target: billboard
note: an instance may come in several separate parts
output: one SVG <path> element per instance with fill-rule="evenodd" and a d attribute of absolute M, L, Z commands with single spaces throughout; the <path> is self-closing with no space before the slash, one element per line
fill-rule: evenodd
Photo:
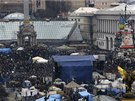
<path fill-rule="evenodd" d="M 128 23 L 125 23 L 124 26 L 124 30 L 120 30 L 121 37 L 122 39 L 121 43 L 120 48 L 126 48 L 124 49 L 130 48 L 134 48 L 133 37 L 133 30 L 132 26 Z"/>

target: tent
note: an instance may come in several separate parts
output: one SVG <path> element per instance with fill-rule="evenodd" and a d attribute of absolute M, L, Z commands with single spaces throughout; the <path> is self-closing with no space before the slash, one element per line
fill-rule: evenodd
<path fill-rule="evenodd" d="M 21 51 L 25 49 L 22 47 L 20 47 L 16 49 L 18 50 L 16 51 Z"/>
<path fill-rule="evenodd" d="M 37 63 L 48 63 L 48 60 L 44 59 L 40 59 L 35 62 Z"/>
<path fill-rule="evenodd" d="M 79 88 L 81 86 L 79 85 L 73 81 L 72 81 L 65 86 L 67 88 L 73 88 L 71 89 L 75 88 Z"/>
<path fill-rule="evenodd" d="M 43 98 L 36 99 L 35 101 L 45 101 L 45 97 L 41 97 Z"/>
<path fill-rule="evenodd" d="M 84 98 L 85 96 L 88 100 L 86 101 L 92 101 L 92 95 L 86 91 L 81 91 L 83 92 L 79 92 L 79 95 Z"/>
<path fill-rule="evenodd" d="M 120 94 L 121 92 L 121 94 L 126 92 L 126 90 L 115 88 L 109 88 L 108 87 L 107 92 L 112 94 L 113 96 L 117 96 L 117 94 Z"/>
<path fill-rule="evenodd" d="M 61 91 L 61 89 L 55 86 L 51 86 L 50 88 L 49 86 L 49 90 L 54 91 Z"/>
<path fill-rule="evenodd" d="M 91 55 L 84 56 L 76 55 L 71 56 L 71 55 L 69 56 L 66 55 L 62 56 L 53 56 L 54 63 L 55 61 L 57 64 L 58 70 L 55 70 L 57 75 L 57 71 L 61 72 L 59 73 L 57 78 L 61 78 L 64 82 L 70 81 L 74 79 L 76 82 L 80 83 L 88 81 L 92 81 L 92 73 L 93 61 L 95 61 L 95 58 Z"/>
<path fill-rule="evenodd" d="M 59 94 L 53 94 L 52 96 L 51 94 L 47 100 L 48 101 L 61 101 L 61 95 Z"/>
<path fill-rule="evenodd" d="M 41 57 L 37 56 L 32 58 L 33 64 L 34 62 L 39 63 L 47 63 L 49 61 Z"/>

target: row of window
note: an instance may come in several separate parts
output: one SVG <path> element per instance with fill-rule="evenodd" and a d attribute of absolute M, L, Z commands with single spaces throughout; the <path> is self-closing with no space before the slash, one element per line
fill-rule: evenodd
<path fill-rule="evenodd" d="M 98 19 L 97 22 L 97 32 L 108 33 L 114 33 L 118 31 L 118 21 L 116 20 L 112 20 L 102 19 Z"/>

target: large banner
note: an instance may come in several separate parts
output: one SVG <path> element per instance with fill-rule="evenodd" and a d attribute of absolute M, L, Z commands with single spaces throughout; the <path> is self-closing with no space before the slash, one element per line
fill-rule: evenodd
<path fill-rule="evenodd" d="M 121 43 L 120 48 L 125 48 L 126 49 L 130 48 L 134 48 L 133 37 L 133 30 L 132 26 L 128 23 L 125 23 L 124 26 L 124 30 L 120 30 L 121 37 L 122 39 Z"/>

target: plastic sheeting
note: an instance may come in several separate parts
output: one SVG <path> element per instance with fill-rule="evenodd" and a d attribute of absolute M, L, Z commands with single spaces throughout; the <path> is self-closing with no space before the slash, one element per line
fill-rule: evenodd
<path fill-rule="evenodd" d="M 45 97 L 41 97 L 43 98 L 36 99 L 36 101 L 45 101 Z"/>
<path fill-rule="evenodd" d="M 0 53 L 5 53 L 6 54 L 11 53 L 12 50 L 9 48 L 0 48 Z"/>
<path fill-rule="evenodd" d="M 59 94 L 52 94 L 54 95 L 50 95 L 48 100 L 46 101 L 61 101 L 61 95 Z"/>
<path fill-rule="evenodd" d="M 62 80 L 66 82 L 69 81 L 74 80 L 78 83 L 80 83 L 88 81 L 92 81 L 92 75 L 93 61 L 95 61 L 95 59 L 92 55 L 89 55 L 85 56 L 53 56 L 54 61 L 57 62 L 59 71 L 60 71 L 59 75 Z"/>
<path fill-rule="evenodd" d="M 92 101 L 92 95 L 86 91 L 81 91 L 83 92 L 79 92 L 80 96 L 83 97 L 88 97 L 88 101 Z"/>
<path fill-rule="evenodd" d="M 75 61 L 77 62 L 73 61 L 75 62 L 63 62 L 59 63 L 60 67 L 60 72 L 61 70 L 60 77 L 61 79 L 66 82 L 69 80 L 72 81 L 70 80 L 75 79 L 76 82 L 81 82 L 79 83 L 88 81 L 92 80 L 92 63 L 91 65 L 90 61 Z"/>

